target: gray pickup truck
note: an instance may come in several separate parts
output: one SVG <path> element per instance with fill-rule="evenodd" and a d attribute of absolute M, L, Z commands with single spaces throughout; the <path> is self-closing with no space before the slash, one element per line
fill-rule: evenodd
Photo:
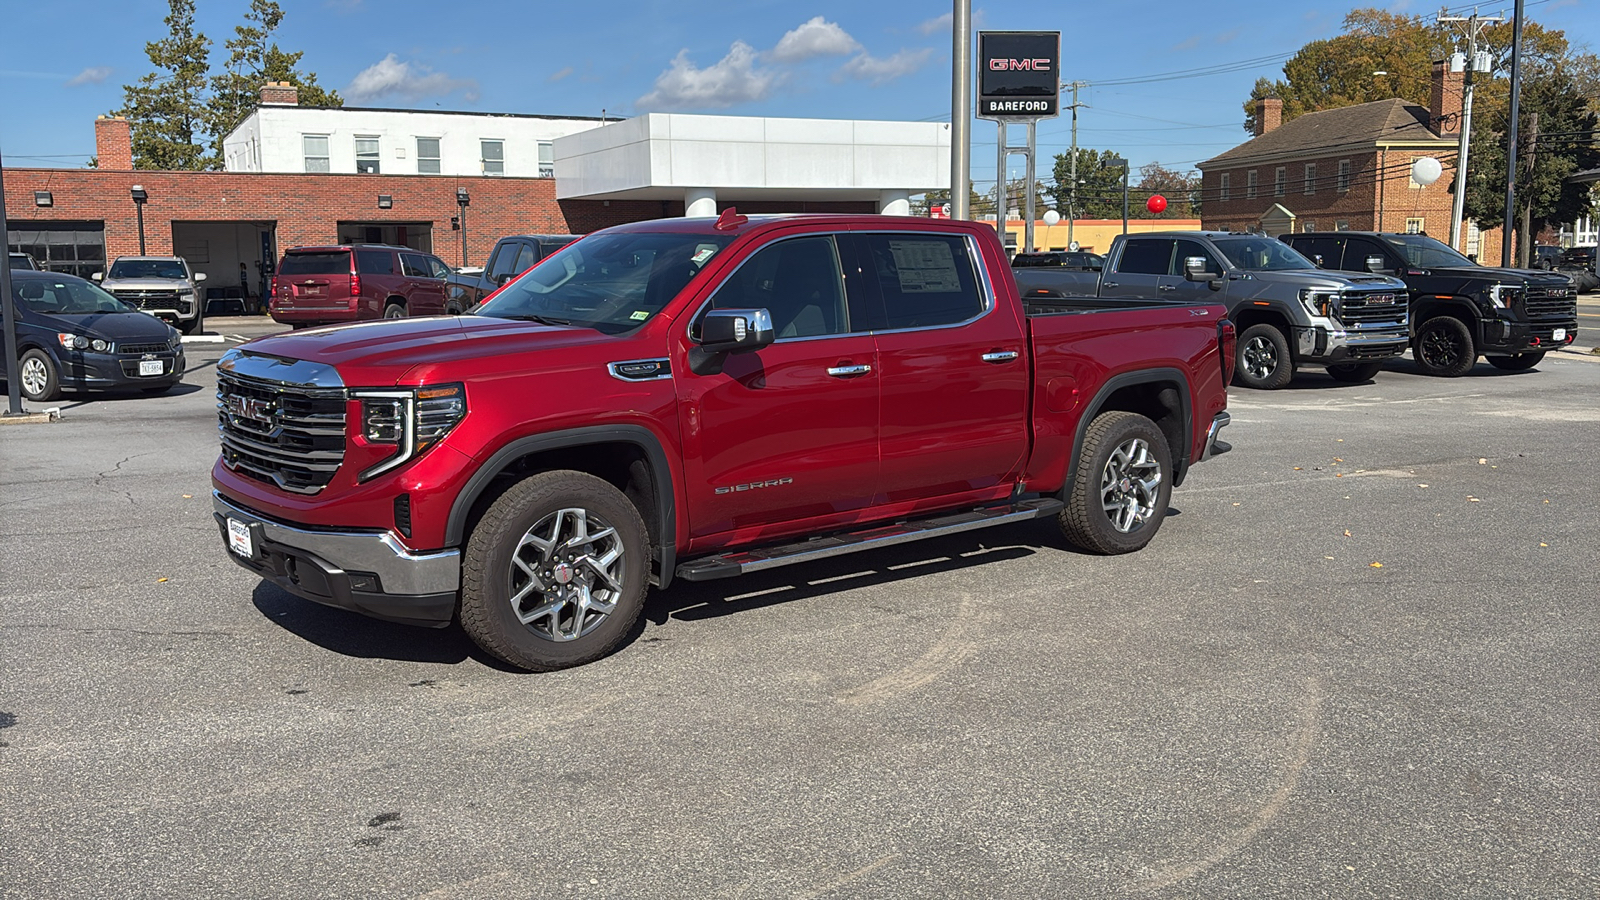
<path fill-rule="evenodd" d="M 1322 365 L 1340 382 L 1369 381 L 1388 359 L 1400 356 L 1408 348 L 1408 297 L 1405 282 L 1385 275 L 1325 271 L 1281 242 L 1265 235 L 1215 232 L 1157 232 L 1115 237 L 1102 272 L 1078 272 L 1049 267 L 1016 269 L 1013 273 L 1025 300 L 1085 297 L 1134 301 L 1219 302 L 1225 304 L 1239 333 L 1236 349 L 1235 382 L 1255 389 L 1278 389 L 1288 384 L 1297 366 Z"/>
<path fill-rule="evenodd" d="M 206 280 L 206 274 L 194 272 L 184 258 L 173 256 L 117 257 L 106 273 L 94 273 L 93 278 L 107 291 L 126 303 L 168 322 L 186 335 L 202 330 L 204 313 L 199 283 Z"/>

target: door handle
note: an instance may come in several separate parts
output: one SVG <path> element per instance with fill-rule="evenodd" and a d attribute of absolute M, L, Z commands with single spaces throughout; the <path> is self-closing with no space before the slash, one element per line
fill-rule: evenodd
<path fill-rule="evenodd" d="M 870 373 L 871 369 L 871 365 L 862 364 L 858 365 L 844 365 L 827 368 L 827 374 L 834 377 L 851 377 Z"/>
<path fill-rule="evenodd" d="M 1170 292 L 1176 290 L 1176 285 L 1162 284 L 1158 286 L 1159 290 L 1163 292 Z"/>
<path fill-rule="evenodd" d="M 1107 281 L 1102 283 L 1102 286 L 1108 288 L 1114 288 L 1119 287 L 1119 283 Z"/>
<path fill-rule="evenodd" d="M 983 361 L 994 363 L 1010 361 L 1016 359 L 1019 355 L 1018 351 L 996 351 L 985 353 L 981 357 Z"/>

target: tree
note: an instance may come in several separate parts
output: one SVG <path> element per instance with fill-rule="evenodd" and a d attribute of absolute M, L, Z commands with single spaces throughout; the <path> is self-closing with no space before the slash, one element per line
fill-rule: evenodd
<path fill-rule="evenodd" d="M 1120 218 L 1122 214 L 1123 172 L 1121 168 L 1108 168 L 1105 162 L 1119 155 L 1113 152 L 1079 148 L 1077 152 L 1077 178 L 1079 182 L 1073 190 L 1071 173 L 1072 169 L 1070 152 L 1056 155 L 1053 170 L 1054 185 L 1048 189 L 1055 207 L 1063 216 L 1074 215 L 1079 218 Z"/>
<path fill-rule="evenodd" d="M 207 112 L 204 97 L 211 41 L 194 28 L 195 0 L 169 0 L 170 14 L 164 19 L 170 33 L 167 38 L 145 44 L 146 54 L 157 71 L 150 72 L 133 85 L 124 85 L 124 107 L 114 113 L 129 118 L 134 168 L 196 170 L 209 167 L 212 163 L 205 146 Z"/>
<path fill-rule="evenodd" d="M 932 206 L 948 203 L 951 199 L 951 191 L 947 189 L 928 190 L 922 197 L 911 200 L 911 215 L 921 217 L 929 217 Z M 978 192 L 969 188 L 969 213 L 975 215 L 983 208 L 985 200 Z"/>
<path fill-rule="evenodd" d="M 1011 210 L 1016 210 L 1019 217 L 1025 217 L 1027 191 L 1026 180 L 1021 178 L 1007 180 L 1005 190 L 1005 204 L 997 206 L 995 192 L 992 188 L 983 197 L 980 208 L 986 211 L 993 211 L 998 208 L 1002 214 L 1008 217 Z M 1042 216 L 1046 210 L 1055 206 L 1055 202 L 1046 184 L 1035 179 L 1035 216 Z"/>
<path fill-rule="evenodd" d="M 284 15 L 277 2 L 270 0 L 251 0 L 251 7 L 245 14 L 245 23 L 235 27 L 235 36 L 224 44 L 230 52 L 224 73 L 211 77 L 212 96 L 208 110 L 208 125 L 213 136 L 215 157 L 221 159 L 222 141 L 257 107 L 261 87 L 268 82 L 286 82 L 297 86 L 300 106 L 343 106 L 343 99 L 334 91 L 328 91 L 318 85 L 316 75 L 297 72 L 296 67 L 304 52 L 287 53 L 271 40 Z"/>
<path fill-rule="evenodd" d="M 1140 213 L 1140 217 L 1171 218 L 1198 218 L 1200 214 L 1199 207 L 1201 180 L 1199 173 L 1194 170 L 1182 173 L 1162 166 L 1153 161 L 1139 169 L 1140 179 L 1137 189 L 1133 192 L 1137 199 L 1129 201 L 1141 204 L 1153 195 L 1162 194 L 1168 202 L 1166 209 L 1157 215 L 1145 211 Z"/>

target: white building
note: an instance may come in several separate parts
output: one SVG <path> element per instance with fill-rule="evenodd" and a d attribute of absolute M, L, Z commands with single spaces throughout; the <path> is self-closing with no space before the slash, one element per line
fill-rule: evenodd
<path fill-rule="evenodd" d="M 283 173 L 353 173 L 466 176 L 554 177 L 554 139 L 601 126 L 601 118 L 353 108 L 299 108 L 294 87 L 282 83 L 262 89 L 262 104 L 223 140 L 224 166 L 228 172 Z"/>

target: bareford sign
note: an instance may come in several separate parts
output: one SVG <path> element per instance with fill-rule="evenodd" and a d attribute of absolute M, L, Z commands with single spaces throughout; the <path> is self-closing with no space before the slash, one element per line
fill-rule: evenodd
<path fill-rule="evenodd" d="M 1008 32 L 980 32 L 978 36 L 979 64 L 978 117 L 986 118 L 1032 119 L 1054 117 L 1058 114 L 1060 75 L 1060 32 Z"/>

